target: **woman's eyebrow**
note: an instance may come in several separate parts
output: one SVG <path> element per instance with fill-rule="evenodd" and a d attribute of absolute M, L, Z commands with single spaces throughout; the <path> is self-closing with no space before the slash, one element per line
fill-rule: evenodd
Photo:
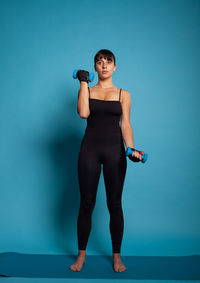
<path fill-rule="evenodd" d="M 110 60 L 112 61 L 112 58 L 108 57 L 110 58 L 105 57 L 101 58 L 103 57 L 100 58 L 96 60 L 99 61 L 103 59 L 106 59 L 107 61 Z"/>

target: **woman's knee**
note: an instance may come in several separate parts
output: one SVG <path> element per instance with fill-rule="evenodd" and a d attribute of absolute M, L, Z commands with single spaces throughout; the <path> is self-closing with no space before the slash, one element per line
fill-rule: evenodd
<path fill-rule="evenodd" d="M 93 210 L 95 205 L 96 199 L 84 198 L 85 199 L 81 199 L 80 208 L 80 210 L 84 211 L 86 213 L 92 213 Z"/>
<path fill-rule="evenodd" d="M 107 205 L 109 212 L 113 212 L 120 211 L 122 210 L 121 199 L 119 200 L 107 200 Z"/>

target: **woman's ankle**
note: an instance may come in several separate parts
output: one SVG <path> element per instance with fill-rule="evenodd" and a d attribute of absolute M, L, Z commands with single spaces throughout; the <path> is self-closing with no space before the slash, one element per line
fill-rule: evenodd
<path fill-rule="evenodd" d="M 86 255 L 86 250 L 79 250 L 78 256 L 83 257 L 87 256 Z"/>
<path fill-rule="evenodd" d="M 120 257 L 120 253 L 113 253 L 113 259 L 119 259 Z"/>

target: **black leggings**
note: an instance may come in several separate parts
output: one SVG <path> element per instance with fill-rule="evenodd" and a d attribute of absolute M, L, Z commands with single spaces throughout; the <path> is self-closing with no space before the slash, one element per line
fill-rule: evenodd
<path fill-rule="evenodd" d="M 86 248 L 91 229 L 91 216 L 95 205 L 97 189 L 101 171 L 101 164 L 103 164 L 103 174 L 106 191 L 107 205 L 110 215 L 110 224 L 109 224 L 111 236 L 113 253 L 120 253 L 124 227 L 124 221 L 121 200 L 123 187 L 127 166 L 127 162 L 125 154 L 125 150 L 122 138 L 118 138 L 117 143 L 115 137 L 113 141 L 106 142 L 105 139 L 101 142 L 85 136 L 82 142 L 78 162 L 78 170 L 80 194 L 81 197 L 80 202 L 80 206 L 77 224 L 78 240 L 78 250 L 85 250 Z"/>

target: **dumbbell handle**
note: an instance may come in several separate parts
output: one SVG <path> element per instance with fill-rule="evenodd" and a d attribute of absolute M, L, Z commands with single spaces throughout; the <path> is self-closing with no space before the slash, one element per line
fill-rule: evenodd
<path fill-rule="evenodd" d="M 141 162 L 144 163 L 146 162 L 148 158 L 148 154 L 144 153 L 146 154 L 141 154 L 141 153 L 141 151 L 135 149 L 133 150 L 131 147 L 128 147 L 126 151 L 126 156 L 132 155 L 133 152 L 135 150 L 139 152 L 140 153 L 142 157 L 142 158 Z"/>

